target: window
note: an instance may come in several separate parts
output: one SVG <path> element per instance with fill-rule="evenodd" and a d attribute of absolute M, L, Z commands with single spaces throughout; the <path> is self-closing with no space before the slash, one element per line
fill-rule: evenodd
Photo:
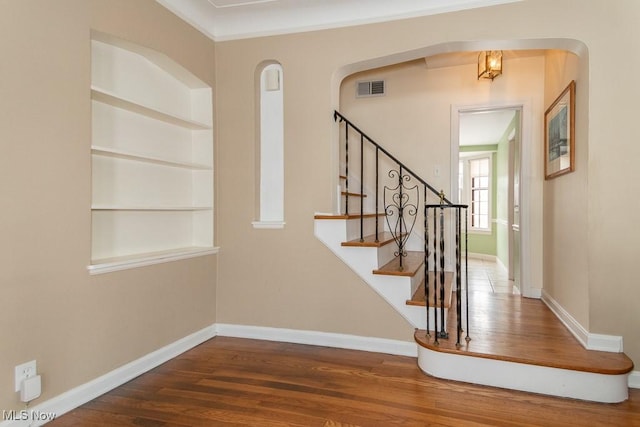
<path fill-rule="evenodd" d="M 470 230 L 484 231 L 491 231 L 491 159 L 490 155 L 482 155 L 473 157 L 465 158 L 460 162 L 460 174 L 459 178 L 460 186 L 460 200 L 464 203 L 469 205 L 469 226 Z"/>

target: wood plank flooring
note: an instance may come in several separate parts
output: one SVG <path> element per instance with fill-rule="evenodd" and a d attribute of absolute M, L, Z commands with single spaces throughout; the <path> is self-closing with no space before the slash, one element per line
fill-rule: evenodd
<path fill-rule="evenodd" d="M 576 426 L 640 426 L 640 390 L 631 390 L 629 401 L 618 404 L 592 403 L 441 380 L 424 375 L 417 366 L 415 358 L 313 346 L 221 337 L 216 337 L 114 390 L 72 411 L 49 424 L 54 427 L 75 426 L 318 426 Z"/>
<path fill-rule="evenodd" d="M 525 298 L 516 295 L 481 292 L 469 292 L 470 328 L 469 334 L 472 340 L 466 343 L 463 333 L 460 348 L 456 348 L 455 326 L 456 322 L 455 305 L 449 312 L 448 321 L 450 336 L 448 340 L 439 339 L 439 345 L 435 345 L 432 337 L 427 337 L 425 330 L 416 330 L 415 338 L 419 345 L 433 350 L 457 354 L 462 354 L 507 361 L 605 374 L 624 374 L 633 370 L 633 363 L 625 354 L 586 350 L 541 300 Z"/>

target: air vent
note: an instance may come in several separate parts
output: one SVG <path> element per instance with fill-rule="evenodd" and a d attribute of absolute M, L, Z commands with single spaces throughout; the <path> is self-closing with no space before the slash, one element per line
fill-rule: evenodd
<path fill-rule="evenodd" d="M 357 83 L 357 92 L 356 96 L 359 97 L 384 96 L 385 92 L 385 80 L 374 80 L 372 81 L 361 81 Z"/>

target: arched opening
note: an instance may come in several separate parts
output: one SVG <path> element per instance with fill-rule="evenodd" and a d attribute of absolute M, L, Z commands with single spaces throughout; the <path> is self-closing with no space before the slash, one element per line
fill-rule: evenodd
<path fill-rule="evenodd" d="M 545 214 L 543 206 L 544 197 L 543 132 L 542 122 L 550 90 L 549 80 L 560 80 L 566 78 L 566 73 L 556 73 L 543 65 L 548 52 L 574 57 L 574 79 L 585 82 L 580 88 L 578 108 L 586 115 L 588 111 L 588 53 L 585 45 L 579 41 L 566 39 L 545 39 L 541 40 L 520 40 L 461 42 L 450 42 L 346 65 L 334 73 L 332 100 L 336 108 L 377 136 L 377 132 L 358 120 L 365 112 L 374 119 L 362 120 L 368 123 L 384 121 L 388 129 L 412 126 L 406 120 L 424 121 L 426 127 L 432 135 L 427 140 L 417 141 L 424 136 L 417 132 L 415 145 L 421 150 L 415 155 L 416 169 L 422 169 L 425 179 L 444 189 L 448 195 L 455 191 L 453 184 L 457 177 L 458 145 L 454 123 L 460 110 L 511 106 L 521 108 L 521 148 L 520 155 L 521 179 L 519 183 L 520 197 L 520 279 L 523 296 L 538 298 L 542 295 L 543 272 L 544 228 Z M 456 87 L 457 95 L 442 99 L 448 106 L 443 105 L 431 115 L 415 115 L 416 108 L 411 108 L 409 118 L 403 117 L 396 122 L 387 114 L 391 111 L 399 111 L 398 106 L 391 103 L 387 106 L 379 99 L 365 100 L 370 104 L 351 102 L 350 111 L 345 110 L 347 103 L 341 90 L 344 84 L 354 84 L 358 77 L 375 79 L 386 73 L 403 73 L 398 64 L 408 64 L 416 74 L 428 67 L 429 58 L 455 54 L 451 52 L 467 53 L 487 49 L 500 49 L 517 53 L 536 50 L 543 59 L 535 65 L 542 76 L 536 78 L 536 84 L 530 84 L 526 79 L 526 73 L 533 77 L 531 70 L 521 74 L 518 84 L 523 87 L 530 86 L 529 91 L 513 92 L 511 83 L 508 88 L 502 75 L 492 83 L 476 81 L 473 68 L 476 64 L 469 64 L 469 85 L 483 85 L 481 96 L 465 98 L 463 91 Z M 421 144 L 439 144 L 438 153 L 427 157 Z M 419 83 L 428 94 L 430 89 L 434 97 L 444 95 L 433 88 L 429 89 L 429 79 L 423 79 Z M 338 155 L 334 159 L 335 176 L 339 176 L 340 167 Z M 339 153 L 338 137 L 335 133 L 334 152 Z M 588 136 L 585 130 L 581 136 L 586 145 Z M 402 139 L 396 136 L 378 142 Z M 339 197 L 335 194 L 335 206 L 339 206 Z M 505 67 L 505 74 L 510 72 L 508 63 Z M 439 127 L 437 132 L 430 132 L 434 126 Z M 392 91 L 392 81 L 387 85 Z M 335 177 L 334 188 L 338 185 Z"/>

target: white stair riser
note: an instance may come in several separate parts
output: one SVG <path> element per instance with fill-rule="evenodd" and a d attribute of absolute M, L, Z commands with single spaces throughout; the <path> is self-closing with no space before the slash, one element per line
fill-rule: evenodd
<path fill-rule="evenodd" d="M 628 374 L 618 375 L 607 375 L 517 363 L 499 360 L 447 353 L 433 350 L 418 346 L 418 365 L 426 373 L 438 378 L 468 382 L 510 389 L 605 403 L 615 403 L 625 401 L 628 397 Z"/>
<path fill-rule="evenodd" d="M 410 292 L 412 297 L 414 295 L 418 287 L 422 282 L 424 278 L 424 266 L 421 266 L 417 273 L 411 278 L 411 290 Z"/>
<path fill-rule="evenodd" d="M 376 228 L 376 224 L 375 217 L 367 217 L 362 219 L 362 228 L 363 230 L 361 235 L 360 228 L 361 226 L 359 218 L 346 220 L 346 234 L 343 241 L 349 241 L 353 240 L 358 239 L 365 236 L 375 234 Z M 384 230 L 383 227 L 384 217 L 378 217 L 378 231 L 381 232 Z M 338 221 L 336 220 L 330 220 L 333 221 Z"/>
<path fill-rule="evenodd" d="M 378 249 L 378 268 L 379 268 L 385 265 L 395 258 L 395 254 L 397 251 L 397 246 L 395 242 L 391 242 L 383 246 Z"/>

